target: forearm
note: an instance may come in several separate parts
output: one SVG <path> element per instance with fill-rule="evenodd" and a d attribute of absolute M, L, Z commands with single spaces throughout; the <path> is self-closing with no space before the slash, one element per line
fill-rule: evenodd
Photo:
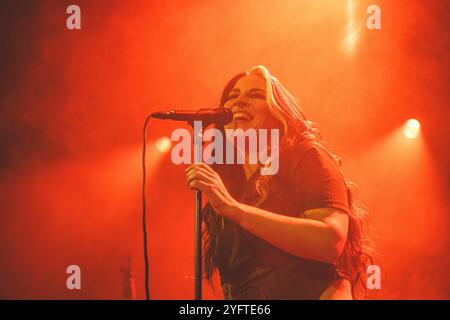
<path fill-rule="evenodd" d="M 239 203 L 232 208 L 226 216 L 235 221 L 242 227 L 257 236 L 277 247 L 287 252 L 300 257 L 330 263 L 335 261 L 339 252 L 339 236 L 336 231 L 329 225 L 322 221 L 302 218 L 290 217 L 270 212 L 262 209 Z"/>

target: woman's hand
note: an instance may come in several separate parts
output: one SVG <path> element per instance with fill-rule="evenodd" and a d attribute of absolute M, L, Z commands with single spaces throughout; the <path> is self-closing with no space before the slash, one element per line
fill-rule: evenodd
<path fill-rule="evenodd" d="M 187 184 L 190 189 L 197 189 L 204 192 L 210 204 L 217 214 L 232 218 L 233 213 L 235 213 L 235 208 L 237 207 L 238 203 L 229 193 L 222 181 L 218 173 L 213 170 L 210 166 L 204 163 L 197 163 L 189 166 L 185 171 Z"/>

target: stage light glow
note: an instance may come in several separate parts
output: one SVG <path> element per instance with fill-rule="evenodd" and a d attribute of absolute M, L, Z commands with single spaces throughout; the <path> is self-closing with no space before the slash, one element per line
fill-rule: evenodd
<path fill-rule="evenodd" d="M 419 121 L 415 119 L 409 119 L 405 124 L 403 130 L 404 136 L 409 139 L 416 139 L 420 134 L 421 126 Z"/>
<path fill-rule="evenodd" d="M 159 139 L 158 139 L 156 143 L 156 148 L 160 153 L 164 153 L 168 152 L 171 148 L 172 144 L 171 140 L 167 137 L 163 137 Z"/>
<path fill-rule="evenodd" d="M 359 38 L 359 29 L 355 20 L 354 12 L 355 10 L 355 6 L 352 0 L 347 0 L 347 19 L 346 34 L 344 38 L 341 43 L 342 49 L 347 55 L 351 56 L 355 50 L 356 44 Z"/>

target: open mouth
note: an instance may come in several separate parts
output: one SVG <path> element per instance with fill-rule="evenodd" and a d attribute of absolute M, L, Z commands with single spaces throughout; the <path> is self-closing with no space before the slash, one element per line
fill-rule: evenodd
<path fill-rule="evenodd" d="M 233 114 L 233 121 L 236 122 L 245 122 L 253 120 L 253 115 L 248 112 L 244 111 L 240 111 Z"/>

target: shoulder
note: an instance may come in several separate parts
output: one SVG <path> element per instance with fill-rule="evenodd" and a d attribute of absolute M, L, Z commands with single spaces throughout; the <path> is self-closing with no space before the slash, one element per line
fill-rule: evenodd
<path fill-rule="evenodd" d="M 338 163 L 331 152 L 321 144 L 316 142 L 309 142 L 295 147 L 292 153 L 294 167 L 292 166 L 288 175 L 293 183 L 293 189 L 298 199 L 298 207 L 302 211 L 318 208 L 333 208 L 348 212 L 348 205 L 347 188 L 345 178 Z"/>
<path fill-rule="evenodd" d="M 284 153 L 284 156 L 289 168 L 296 171 L 309 171 L 313 168 L 336 171 L 340 172 L 340 165 L 331 152 L 324 146 L 320 143 L 315 141 L 305 141 L 291 148 Z"/>

